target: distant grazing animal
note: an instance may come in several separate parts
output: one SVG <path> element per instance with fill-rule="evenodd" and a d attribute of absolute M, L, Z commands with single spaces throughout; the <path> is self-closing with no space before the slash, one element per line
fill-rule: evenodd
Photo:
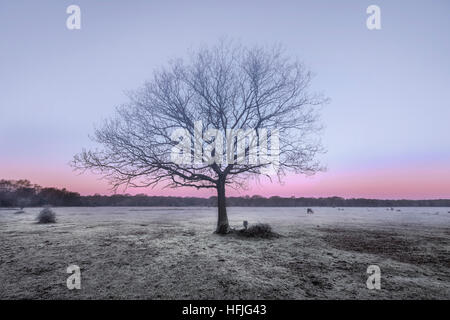
<path fill-rule="evenodd" d="M 247 230 L 248 225 L 248 221 L 245 221 L 244 219 L 243 223 L 244 229 Z"/>
<path fill-rule="evenodd" d="M 313 214 L 314 212 L 311 208 L 307 208 L 307 214 Z"/>

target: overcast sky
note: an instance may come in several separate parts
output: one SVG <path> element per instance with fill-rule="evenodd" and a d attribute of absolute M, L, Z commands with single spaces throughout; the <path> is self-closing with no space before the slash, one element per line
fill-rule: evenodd
<path fill-rule="evenodd" d="M 321 158 L 329 170 L 314 177 L 289 176 L 284 185 L 270 184 L 265 181 L 240 194 L 365 197 L 388 198 L 450 198 L 450 1 L 386 1 L 372 0 L 312 1 L 214 0 L 196 1 L 102 1 L 98 0 L 46 1 L 0 1 L 0 8 L 0 178 L 14 179 L 25 178 L 42 185 L 62 187 L 85 194 L 110 192 L 106 182 L 91 174 L 77 175 L 68 165 L 74 154 L 93 146 L 88 136 L 93 132 L 94 125 L 113 114 L 115 106 L 127 101 L 124 91 L 137 88 L 151 77 L 153 69 L 163 65 L 171 58 L 186 56 L 187 50 L 205 44 L 213 44 L 223 35 L 249 45 L 283 43 L 289 54 L 300 58 L 316 75 L 312 86 L 332 99 L 323 111 L 324 132 L 323 141 L 328 152 Z M 66 9 L 71 3 L 81 7 L 81 30 L 67 30 L 66 25 Z M 376 3 L 381 9 L 381 30 L 368 30 L 366 26 L 366 7 Z M 131 193 L 168 194 L 201 196 L 210 194 L 193 190 L 126 190 Z"/>

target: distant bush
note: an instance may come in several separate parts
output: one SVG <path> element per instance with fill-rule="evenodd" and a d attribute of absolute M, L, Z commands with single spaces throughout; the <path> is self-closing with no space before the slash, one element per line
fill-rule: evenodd
<path fill-rule="evenodd" d="M 54 211 L 47 207 L 43 209 L 42 209 L 38 215 L 37 218 L 37 222 L 40 223 L 44 224 L 45 223 L 56 223 L 56 215 Z"/>
<path fill-rule="evenodd" d="M 17 214 L 21 214 L 26 212 L 25 211 L 21 209 L 21 210 L 16 211 L 13 213 Z"/>
<path fill-rule="evenodd" d="M 271 227 L 269 224 L 261 223 L 256 223 L 258 224 L 251 225 L 245 229 L 241 230 L 238 231 L 239 234 L 246 237 L 261 238 L 270 238 L 279 237 L 278 233 L 273 232 Z"/>

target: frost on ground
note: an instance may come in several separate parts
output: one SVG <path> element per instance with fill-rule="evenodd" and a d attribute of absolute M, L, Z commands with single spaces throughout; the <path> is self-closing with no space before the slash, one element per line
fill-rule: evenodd
<path fill-rule="evenodd" d="M 241 237 L 237 235 L 220 236 L 213 233 L 216 221 L 216 208 L 53 208 L 59 217 L 56 224 L 42 225 L 34 222 L 40 208 L 27 209 L 21 214 L 14 214 L 15 210 L 0 210 L 0 299 L 337 299 L 450 299 L 450 208 L 402 208 L 392 211 L 385 208 L 314 208 L 314 214 L 306 214 L 306 208 L 228 208 L 231 226 L 240 228 L 244 219 L 254 223 L 269 223 L 280 237 L 271 239 L 258 239 Z M 66 268 L 73 264 L 81 267 L 81 290 L 68 290 L 66 286 Z M 378 265 L 381 270 L 381 290 L 369 290 L 366 286 L 368 265 Z"/>

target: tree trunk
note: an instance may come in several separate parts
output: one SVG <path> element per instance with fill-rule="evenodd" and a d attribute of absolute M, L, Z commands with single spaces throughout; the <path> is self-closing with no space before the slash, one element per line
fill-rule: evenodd
<path fill-rule="evenodd" d="M 225 180 L 219 179 L 219 183 L 217 184 L 218 200 L 218 219 L 216 233 L 221 234 L 227 234 L 229 231 L 229 227 L 227 214 L 226 207 L 225 186 Z"/>

